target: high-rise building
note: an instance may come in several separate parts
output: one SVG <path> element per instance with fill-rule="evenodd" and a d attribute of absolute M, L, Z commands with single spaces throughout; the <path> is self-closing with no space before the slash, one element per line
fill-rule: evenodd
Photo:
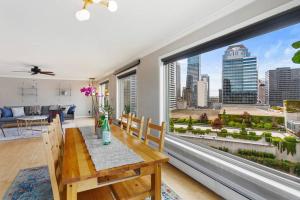
<path fill-rule="evenodd" d="M 257 61 L 256 57 L 251 57 L 250 53 L 247 48 L 243 45 L 233 45 L 228 47 L 223 56 L 223 66 L 222 70 L 223 88 L 222 87 L 223 92 L 222 99 L 224 104 L 256 104 L 257 100 L 257 86 L 258 78 L 257 65 Z"/>
<path fill-rule="evenodd" d="M 219 89 L 219 103 L 223 103 L 223 94 L 222 89 Z"/>
<path fill-rule="evenodd" d="M 209 102 L 210 94 L 210 82 L 208 74 L 201 74 L 201 76 L 200 80 L 207 82 L 208 87 L 206 97 L 207 95 L 207 101 L 209 105 L 210 100 Z"/>
<path fill-rule="evenodd" d="M 189 92 L 192 93 L 187 95 L 192 97 L 191 98 L 188 102 L 187 100 L 187 105 L 190 107 L 196 107 L 197 105 L 197 82 L 199 81 L 200 75 L 200 55 L 196 55 L 198 56 L 189 57 L 187 60 L 187 71 L 186 84 L 186 88 L 187 88 L 186 92 Z"/>
<path fill-rule="evenodd" d="M 291 69 L 290 67 L 286 67 L 282 68 L 278 68 L 274 70 L 268 70 L 265 75 L 265 81 L 266 103 L 272 106 L 283 106 L 283 101 L 286 100 L 299 100 L 300 98 L 300 68 Z"/>
<path fill-rule="evenodd" d="M 197 107 L 208 107 L 208 82 L 205 80 L 200 80 L 199 82 L 198 80 L 197 87 L 197 95 L 198 93 L 197 100 Z"/>
<path fill-rule="evenodd" d="M 266 104 L 266 100 L 265 85 L 265 81 L 259 79 L 258 82 L 258 98 L 257 103 L 262 104 Z"/>
<path fill-rule="evenodd" d="M 169 82 L 168 86 L 169 86 L 168 90 L 169 100 L 169 109 L 176 109 L 176 85 L 177 87 L 176 82 L 177 78 L 176 77 L 176 64 L 175 62 L 173 63 L 168 64 L 167 69 L 168 67 L 168 82 Z"/>
<path fill-rule="evenodd" d="M 182 97 L 181 88 L 181 67 L 179 62 L 176 62 L 176 99 L 180 99 Z"/>

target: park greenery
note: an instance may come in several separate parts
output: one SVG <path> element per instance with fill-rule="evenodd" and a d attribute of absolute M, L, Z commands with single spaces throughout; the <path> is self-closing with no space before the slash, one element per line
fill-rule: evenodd
<path fill-rule="evenodd" d="M 254 162 L 270 167 L 281 171 L 293 174 L 300 177 L 300 162 L 294 163 L 296 162 L 291 162 L 287 160 L 283 160 L 277 159 L 275 155 L 271 153 L 257 151 L 253 150 L 243 149 L 238 149 L 237 153 L 235 153 L 235 155 Z M 226 147 L 212 147 L 218 149 L 225 152 L 229 152 L 229 149 Z"/>
<path fill-rule="evenodd" d="M 300 50 L 297 50 L 293 57 L 292 56 L 292 61 L 297 64 L 300 64 Z M 292 45 L 293 48 L 295 49 L 299 49 L 300 47 L 300 41 L 296 41 L 298 42 L 294 42 Z"/>

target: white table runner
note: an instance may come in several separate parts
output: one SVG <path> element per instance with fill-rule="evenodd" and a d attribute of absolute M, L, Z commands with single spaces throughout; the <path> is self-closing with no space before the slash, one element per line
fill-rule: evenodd
<path fill-rule="evenodd" d="M 102 139 L 97 139 L 97 137 L 94 133 L 94 127 L 79 127 L 88 150 L 95 167 L 97 171 L 125 165 L 143 162 L 143 159 L 132 150 L 130 149 L 120 141 L 111 134 L 111 144 L 107 145 L 103 145 Z"/>

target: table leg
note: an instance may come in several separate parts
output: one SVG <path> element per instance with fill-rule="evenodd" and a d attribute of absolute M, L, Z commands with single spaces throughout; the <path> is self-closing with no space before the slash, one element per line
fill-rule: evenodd
<path fill-rule="evenodd" d="M 75 184 L 67 184 L 67 200 L 77 200 L 77 185 Z"/>
<path fill-rule="evenodd" d="M 161 200 L 161 164 L 156 164 L 155 167 L 154 174 L 151 175 L 151 189 L 153 193 L 153 198 L 151 199 L 156 200 Z"/>

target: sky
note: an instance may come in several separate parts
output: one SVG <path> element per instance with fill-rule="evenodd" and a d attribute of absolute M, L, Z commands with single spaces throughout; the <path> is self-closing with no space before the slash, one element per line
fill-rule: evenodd
<path fill-rule="evenodd" d="M 269 33 L 236 43 L 234 44 L 243 44 L 249 51 L 252 56 L 256 56 L 257 58 L 258 78 L 264 80 L 266 71 L 271 69 L 275 69 L 279 67 L 284 67 L 299 68 L 300 65 L 295 64 L 290 60 L 296 51 L 296 49 L 293 49 L 291 45 L 294 42 L 300 40 L 300 23 L 292 26 Z M 203 54 L 201 54 L 201 67 L 200 74 L 208 74 L 210 78 L 210 96 L 218 96 L 218 92 L 222 87 L 222 57 L 227 47 L 223 47 Z M 185 87 L 186 83 L 187 59 L 179 60 L 181 67 L 181 87 Z"/>

